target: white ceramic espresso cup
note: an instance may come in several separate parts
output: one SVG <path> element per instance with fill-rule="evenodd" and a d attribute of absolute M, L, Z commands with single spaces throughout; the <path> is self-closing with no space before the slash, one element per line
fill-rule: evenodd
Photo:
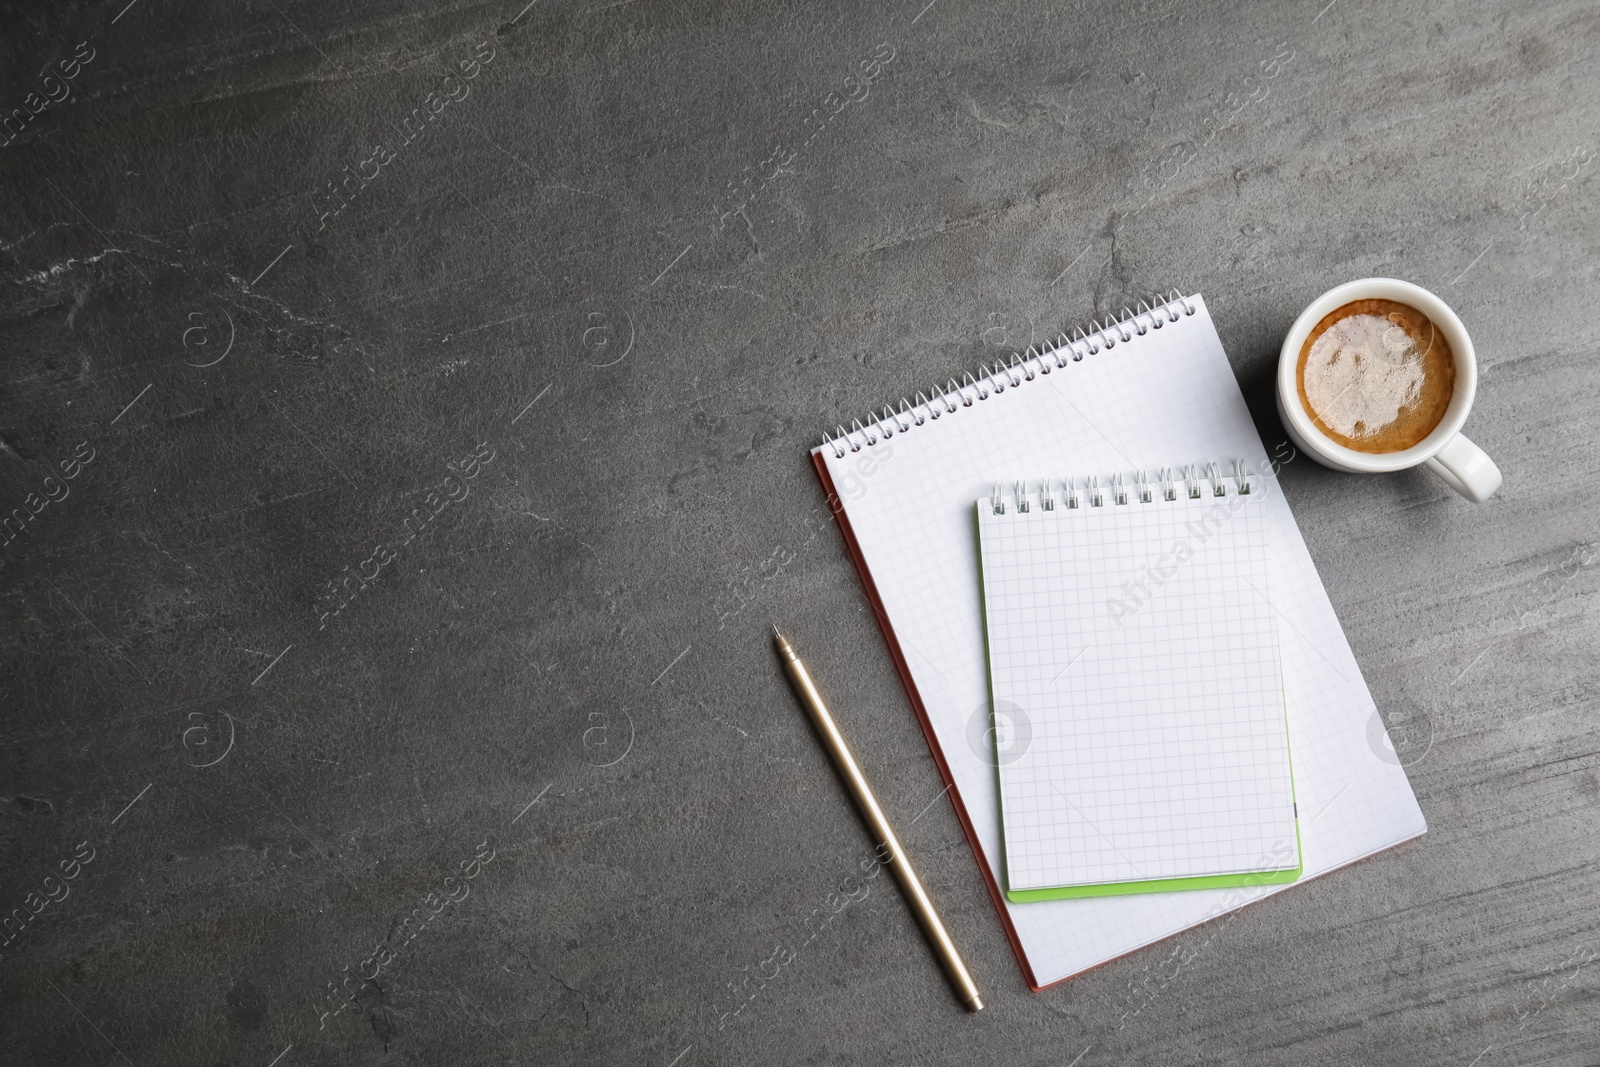
<path fill-rule="evenodd" d="M 1481 504 L 1501 486 L 1502 474 L 1488 455 L 1460 433 L 1474 400 L 1477 380 L 1475 351 L 1465 327 L 1452 309 L 1433 293 L 1409 282 L 1386 278 L 1368 278 L 1342 284 L 1322 294 L 1303 310 L 1288 332 L 1281 349 L 1276 391 L 1279 413 L 1293 442 L 1318 462 L 1333 469 L 1359 473 L 1393 472 L 1425 464 L 1465 497 Z M 1409 305 L 1427 316 L 1448 342 L 1455 361 L 1454 393 L 1442 420 L 1426 438 L 1408 449 L 1387 453 L 1369 453 L 1351 449 L 1329 438 L 1317 428 L 1301 402 L 1296 378 L 1300 353 L 1308 334 L 1325 316 L 1344 304 L 1363 299 L 1386 299 Z"/>

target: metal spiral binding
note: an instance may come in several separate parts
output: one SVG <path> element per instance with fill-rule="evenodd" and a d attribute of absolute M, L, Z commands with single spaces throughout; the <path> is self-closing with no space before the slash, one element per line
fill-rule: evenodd
<path fill-rule="evenodd" d="M 1165 294 L 1138 301 L 1133 309 L 1124 307 L 1118 317 L 1090 321 L 1088 332 L 1076 326 L 1070 337 L 1064 332 L 1049 346 L 1030 346 L 1026 351 L 978 368 L 977 378 L 970 371 L 963 374 L 960 384 L 952 376 L 946 384 L 915 393 L 915 402 L 902 396 L 897 412 L 892 403 L 885 406 L 881 417 L 868 414 L 864 420 L 854 419 L 848 429 L 841 423 L 832 434 L 822 433 L 822 446 L 832 448 L 836 459 L 904 433 L 1039 377 L 1095 354 L 1142 336 L 1184 316 L 1194 315 L 1196 308 L 1175 288 Z M 1069 508 L 1076 506 L 1069 486 Z"/>
<path fill-rule="evenodd" d="M 1060 510 L 1073 511 L 1084 507 L 1099 508 L 1109 506 L 1126 506 L 1132 500 L 1145 504 L 1179 500 L 1178 482 L 1183 484 L 1185 497 L 1192 500 L 1229 496 L 1228 483 L 1232 480 L 1235 496 L 1249 496 L 1256 492 L 1251 469 L 1245 459 L 1230 460 L 1231 474 L 1224 475 L 1222 463 L 1188 464 L 1178 476 L 1172 467 L 1162 468 L 1154 475 L 1144 468 L 1133 473 L 1131 485 L 1123 473 L 1110 474 L 1105 486 L 1098 475 L 1085 477 L 1081 492 L 1074 477 L 1062 478 Z M 1028 514 L 1031 508 L 1027 481 L 1018 480 L 1007 487 L 1005 483 L 996 483 L 990 499 L 994 515 L 1008 515 L 1008 496 L 1015 514 Z M 1059 509 L 1050 481 L 1039 481 L 1038 486 L 1039 510 L 1053 512 Z M 1211 488 L 1209 494 L 1202 488 L 1207 485 Z"/>

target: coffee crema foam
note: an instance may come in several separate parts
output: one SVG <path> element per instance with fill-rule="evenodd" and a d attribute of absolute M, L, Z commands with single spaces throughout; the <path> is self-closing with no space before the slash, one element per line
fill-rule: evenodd
<path fill-rule="evenodd" d="M 1387 454 L 1409 448 L 1426 438 L 1442 420 L 1454 393 L 1455 362 L 1448 341 L 1425 314 L 1408 305 L 1380 298 L 1343 304 L 1317 323 L 1302 346 L 1297 373 L 1300 401 L 1318 429 L 1333 440 L 1356 451 Z"/>

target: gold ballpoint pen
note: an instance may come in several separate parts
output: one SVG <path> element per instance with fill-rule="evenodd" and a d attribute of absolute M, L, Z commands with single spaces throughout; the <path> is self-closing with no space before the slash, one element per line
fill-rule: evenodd
<path fill-rule="evenodd" d="M 980 1011 L 984 1005 L 973 980 L 849 748 L 805 667 L 791 646 L 774 624 L 772 628 L 773 638 L 788 677 L 853 797 L 862 817 L 879 845 L 885 863 L 892 871 L 958 997 L 969 1011 Z"/>

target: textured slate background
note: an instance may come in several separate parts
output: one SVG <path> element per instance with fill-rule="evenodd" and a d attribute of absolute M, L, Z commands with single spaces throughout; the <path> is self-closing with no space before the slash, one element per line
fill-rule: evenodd
<path fill-rule="evenodd" d="M 0 914 L 30 917 L 0 950 L 0 1061 L 6 1064 L 711 1063 L 1191 1063 L 1596 1064 L 1600 1059 L 1597 467 L 1597 10 L 1587 2 L 977 5 L 539 1 L 0 4 L 0 116 L 44 106 L 0 151 L 0 510 L 40 508 L 0 553 Z M 1370 273 L 1408 277 L 1452 300 L 1475 336 L 1484 373 L 1469 432 L 1505 470 L 1503 492 L 1475 508 L 1426 473 L 1359 478 L 1291 462 L 1282 482 L 1430 820 L 1427 837 L 1036 996 L 1026 992 L 804 458 L 822 428 L 1171 285 L 1205 293 L 1270 449 L 1281 437 L 1266 384 L 1283 331 L 1310 297 Z M 762 629 L 775 616 L 803 646 L 990 999 L 981 1017 L 956 1009 L 892 886 L 874 881 L 824 923 L 869 843 L 777 671 Z M 364 565 L 380 577 L 335 615 L 323 594 Z M 434 491 L 485 442 L 476 477 Z M 439 506 L 422 534 L 401 547 L 406 516 Z"/>

